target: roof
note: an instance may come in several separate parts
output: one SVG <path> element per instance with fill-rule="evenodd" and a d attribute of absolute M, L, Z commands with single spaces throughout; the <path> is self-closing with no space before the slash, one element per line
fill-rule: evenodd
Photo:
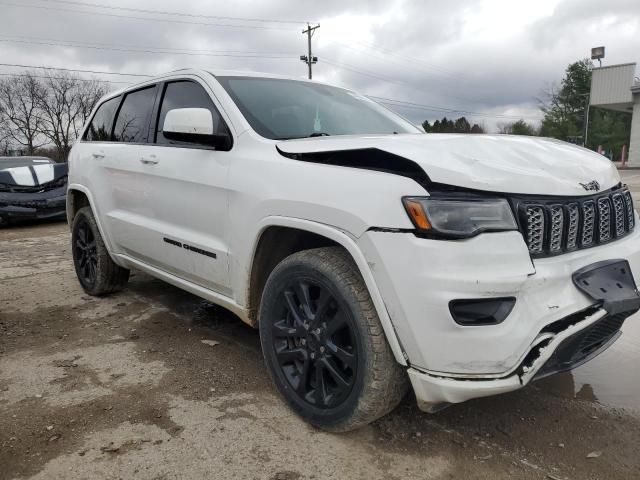
<path fill-rule="evenodd" d="M 142 86 L 180 75 L 194 75 L 205 76 L 210 75 L 214 77 L 233 76 L 239 76 L 261 78 L 267 78 L 307 82 L 338 87 L 347 90 L 351 90 L 340 86 L 308 79 L 305 77 L 295 77 L 262 72 L 234 70 L 216 70 L 185 68 L 175 70 L 154 76 L 151 76 L 147 79 L 110 92 L 99 100 L 98 104 L 107 99 L 115 97 L 123 93 Z"/>

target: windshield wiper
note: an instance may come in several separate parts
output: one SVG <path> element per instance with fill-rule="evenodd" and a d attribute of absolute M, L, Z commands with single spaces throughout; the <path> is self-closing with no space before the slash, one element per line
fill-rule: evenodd
<path fill-rule="evenodd" d="M 330 134 L 325 132 L 314 132 L 309 135 L 308 134 L 308 138 L 314 137 L 329 136 L 330 136 Z"/>

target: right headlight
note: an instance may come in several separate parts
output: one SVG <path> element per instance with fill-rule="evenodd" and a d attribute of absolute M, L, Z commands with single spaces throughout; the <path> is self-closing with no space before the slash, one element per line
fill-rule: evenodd
<path fill-rule="evenodd" d="M 415 227 L 421 232 L 449 238 L 466 238 L 474 236 L 482 232 L 517 230 L 517 225 L 510 206 L 507 200 L 502 198 L 473 198 L 413 197 L 405 197 L 402 199 L 406 210 Z"/>

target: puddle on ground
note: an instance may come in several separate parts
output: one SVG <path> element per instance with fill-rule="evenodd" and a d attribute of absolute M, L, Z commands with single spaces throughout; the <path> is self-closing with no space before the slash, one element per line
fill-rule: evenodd
<path fill-rule="evenodd" d="M 536 382 L 536 386 L 542 390 L 557 395 L 599 403 L 603 405 L 630 410 L 640 415 L 640 312 L 626 320 L 622 328 L 622 335 L 610 348 L 592 360 L 570 372 L 559 374 Z"/>

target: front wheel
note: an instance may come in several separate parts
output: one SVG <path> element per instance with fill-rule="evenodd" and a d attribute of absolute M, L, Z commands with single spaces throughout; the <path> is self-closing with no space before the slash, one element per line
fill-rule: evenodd
<path fill-rule="evenodd" d="M 90 207 L 83 207 L 76 213 L 72 225 L 72 253 L 76 274 L 81 285 L 88 294 L 95 296 L 101 296 L 121 290 L 127 283 L 129 276 L 129 270 L 121 267 L 114 263 L 109 254 L 98 229 L 94 216 Z"/>
<path fill-rule="evenodd" d="M 328 247 L 298 252 L 284 259 L 272 272 L 263 291 L 259 320 L 261 343 L 266 364 L 276 386 L 290 406 L 307 421 L 319 427 L 333 431 L 345 431 L 354 429 L 371 422 L 394 409 L 406 392 L 408 384 L 406 374 L 393 356 L 365 284 L 351 257 L 340 247 Z"/>

